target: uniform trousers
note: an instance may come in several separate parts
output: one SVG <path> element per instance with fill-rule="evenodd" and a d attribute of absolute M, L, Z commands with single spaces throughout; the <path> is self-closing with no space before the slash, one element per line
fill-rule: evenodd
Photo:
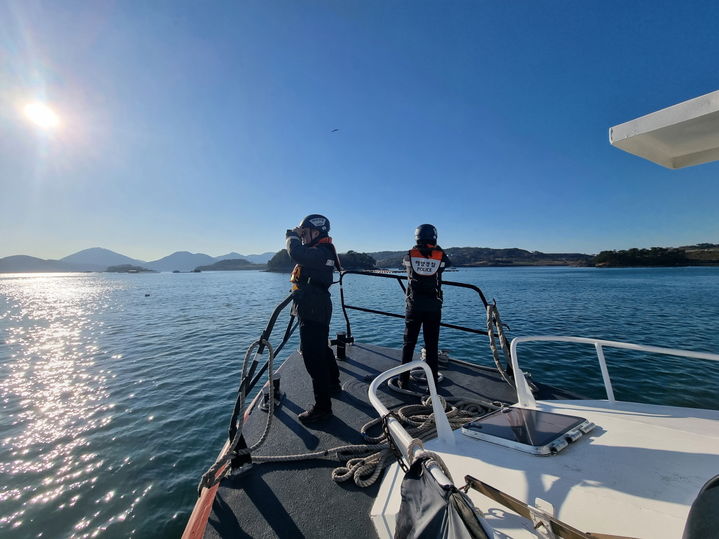
<path fill-rule="evenodd" d="M 426 361 L 432 371 L 436 382 L 438 375 L 438 347 L 441 316 L 441 310 L 423 311 L 411 310 L 407 309 L 405 320 L 404 341 L 402 352 L 402 364 L 412 361 L 416 344 L 418 339 L 420 328 L 423 330 L 423 334 L 426 353 Z M 403 373 L 400 379 L 406 383 L 409 379 L 409 373 Z"/>
<path fill-rule="evenodd" d="M 329 325 L 317 322 L 300 320 L 300 347 L 306 369 L 311 377 L 316 406 L 323 410 L 331 410 L 330 390 L 339 383 L 339 371 L 334 354 L 328 345 Z"/>

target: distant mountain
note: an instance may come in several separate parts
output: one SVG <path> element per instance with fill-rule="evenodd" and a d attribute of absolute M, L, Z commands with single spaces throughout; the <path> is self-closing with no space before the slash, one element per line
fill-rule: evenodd
<path fill-rule="evenodd" d="M 247 260 L 247 258 L 243 255 L 239 253 L 233 252 L 231 252 L 224 255 L 213 257 L 213 259 L 217 262 L 224 260 L 235 260 L 242 259 Z"/>
<path fill-rule="evenodd" d="M 254 263 L 261 264 L 265 264 L 274 256 L 274 252 L 263 252 L 265 253 L 247 255 L 245 258 Z"/>
<path fill-rule="evenodd" d="M 131 258 L 104 248 L 95 247 L 83 250 L 60 259 L 63 262 L 69 263 L 81 268 L 85 271 L 104 271 L 110 266 L 130 265 L 141 266 L 146 263 L 140 260 Z"/>
<path fill-rule="evenodd" d="M 545 253 L 514 248 L 500 249 L 473 247 L 453 247 L 445 249 L 453 264 L 458 267 L 513 266 L 540 266 L 683 265 L 719 265 L 719 243 L 701 243 L 694 245 L 668 248 L 634 249 L 626 251 L 604 251 L 596 256 L 578 253 Z M 209 266 L 224 260 L 235 261 L 212 269 L 250 269 L 244 263 L 266 265 L 270 271 L 290 271 L 294 265 L 284 249 L 275 254 L 271 252 L 254 255 L 244 255 L 234 252 L 215 257 L 200 253 L 181 251 L 151 262 L 134 259 L 103 248 L 97 247 L 83 250 L 58 260 L 46 260 L 24 255 L 17 255 L 0 258 L 0 273 L 105 271 L 111 266 L 137 266 L 156 271 L 176 271 L 187 272 L 201 266 Z M 403 257 L 407 250 L 364 253 L 355 253 L 351 251 L 341 256 L 345 258 L 349 255 L 368 260 L 373 257 L 378 268 L 396 268 L 401 266 Z"/>
<path fill-rule="evenodd" d="M 68 272 L 83 271 L 75 265 L 66 263 L 56 260 L 44 260 L 39 258 L 23 255 L 15 255 L 0 259 L 0 273 L 25 273 L 60 272 Z"/>
<path fill-rule="evenodd" d="M 225 255 L 214 257 L 201 253 L 192 253 L 185 251 L 179 251 L 160 259 L 150 262 L 132 258 L 104 248 L 96 247 L 83 250 L 67 256 L 59 260 L 45 260 L 24 255 L 15 255 L 8 257 L 0 258 L 0 272 L 61 272 L 90 271 L 105 272 L 109 266 L 137 266 L 156 271 L 190 271 L 199 266 L 209 265 L 224 260 L 244 260 L 249 263 L 265 265 L 275 253 L 267 252 L 260 254 L 244 255 L 234 252 Z"/>
<path fill-rule="evenodd" d="M 157 271 L 190 271 L 199 266 L 214 264 L 215 259 L 208 255 L 199 253 L 195 254 L 185 251 L 179 251 L 158 260 L 140 264 L 145 267 Z"/>
<path fill-rule="evenodd" d="M 274 256 L 274 252 L 265 252 L 261 254 L 255 254 L 245 255 L 234 252 L 232 252 L 225 255 L 219 256 L 214 258 L 215 261 L 219 261 L 227 259 L 244 259 L 256 264 L 265 264 Z"/>

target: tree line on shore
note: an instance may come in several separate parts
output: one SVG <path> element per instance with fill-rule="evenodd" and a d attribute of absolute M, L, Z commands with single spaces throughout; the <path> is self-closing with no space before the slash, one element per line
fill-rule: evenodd
<path fill-rule="evenodd" d="M 702 243 L 697 245 L 673 248 L 657 247 L 646 249 L 639 249 L 635 248 L 617 251 L 602 251 L 593 258 L 593 265 L 597 267 L 643 267 L 662 266 L 666 267 L 685 266 L 719 265 L 719 244 Z"/>
<path fill-rule="evenodd" d="M 719 244 L 704 243 L 696 245 L 672 248 L 656 247 L 648 249 L 636 249 L 603 251 L 594 256 L 578 253 L 546 253 L 516 249 L 498 249 L 471 247 L 449 248 L 445 250 L 455 267 L 500 267 L 523 266 L 567 266 L 590 267 L 678 266 L 719 265 Z M 400 268 L 406 251 L 386 251 L 375 253 L 359 253 L 351 250 L 346 253 L 339 253 L 340 261 L 344 269 L 353 269 Z M 294 265 L 285 249 L 275 253 L 266 266 L 269 271 L 286 272 L 291 270 Z"/>

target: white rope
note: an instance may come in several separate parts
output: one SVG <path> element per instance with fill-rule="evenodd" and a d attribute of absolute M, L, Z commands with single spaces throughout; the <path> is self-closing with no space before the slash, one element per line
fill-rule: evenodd
<path fill-rule="evenodd" d="M 442 459 L 437 453 L 423 449 L 415 452 L 413 462 L 419 459 L 423 459 L 425 458 L 436 463 L 442 470 L 444 474 L 449 480 L 454 485 L 454 481 L 448 468 Z"/>

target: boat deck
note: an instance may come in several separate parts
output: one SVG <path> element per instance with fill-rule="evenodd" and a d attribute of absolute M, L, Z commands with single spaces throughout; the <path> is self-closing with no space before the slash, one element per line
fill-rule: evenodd
<path fill-rule="evenodd" d="M 226 477 L 220 483 L 205 530 L 205 537 L 375 537 L 375 532 L 369 517 L 371 507 L 379 489 L 380 480 L 368 488 L 359 488 L 351 481 L 337 484 L 331 479 L 332 470 L 341 463 L 327 460 L 304 460 L 284 463 L 255 463 L 248 471 L 237 477 Z M 260 455 L 292 455 L 352 444 L 366 444 L 360 433 L 361 426 L 378 416 L 368 399 L 369 383 L 380 373 L 400 363 L 400 350 L 362 344 L 355 344 L 347 347 L 347 359 L 339 363 L 343 393 L 333 400 L 333 417 L 324 422 L 306 426 L 299 422 L 297 415 L 313 402 L 310 380 L 299 352 L 293 352 L 280 368 L 281 389 L 285 394 L 282 404 L 276 411 L 266 443 L 255 452 Z M 516 403 L 516 393 L 499 375 L 495 369 L 452 360 L 441 371 L 445 378 L 439 385 L 439 395 Z M 250 446 L 260 438 L 265 428 L 267 415 L 256 406 L 250 409 L 244 428 L 245 439 Z M 417 402 L 416 397 L 401 395 L 384 386 L 380 397 L 389 409 Z M 546 400 L 572 398 L 576 396 L 545 386 L 540 386 L 537 398 Z"/>
<path fill-rule="evenodd" d="M 538 499 L 549 505 L 558 519 L 584 532 L 650 539 L 682 538 L 690 508 L 703 486 L 714 477 L 719 466 L 719 412 L 648 404 L 589 400 L 537 402 L 538 410 L 586 418 L 595 423 L 597 428 L 555 456 L 536 456 L 464 435 L 458 431 L 454 432 L 455 444 L 449 449 L 436 440 L 426 443 L 427 448 L 440 454 L 456 481 L 463 481 L 464 475 L 471 475 L 528 504 L 535 505 Z M 522 538 L 536 537 L 531 521 L 519 517 L 496 502 L 472 490 L 469 494 L 478 509 L 483 511 L 491 525 L 503 536 Z M 388 512 L 397 511 L 400 503 L 398 491 L 393 491 L 391 499 L 382 500 Z M 710 511 L 700 517 L 711 524 L 716 538 L 717 512 Z M 386 473 L 397 474 L 394 466 Z"/>

